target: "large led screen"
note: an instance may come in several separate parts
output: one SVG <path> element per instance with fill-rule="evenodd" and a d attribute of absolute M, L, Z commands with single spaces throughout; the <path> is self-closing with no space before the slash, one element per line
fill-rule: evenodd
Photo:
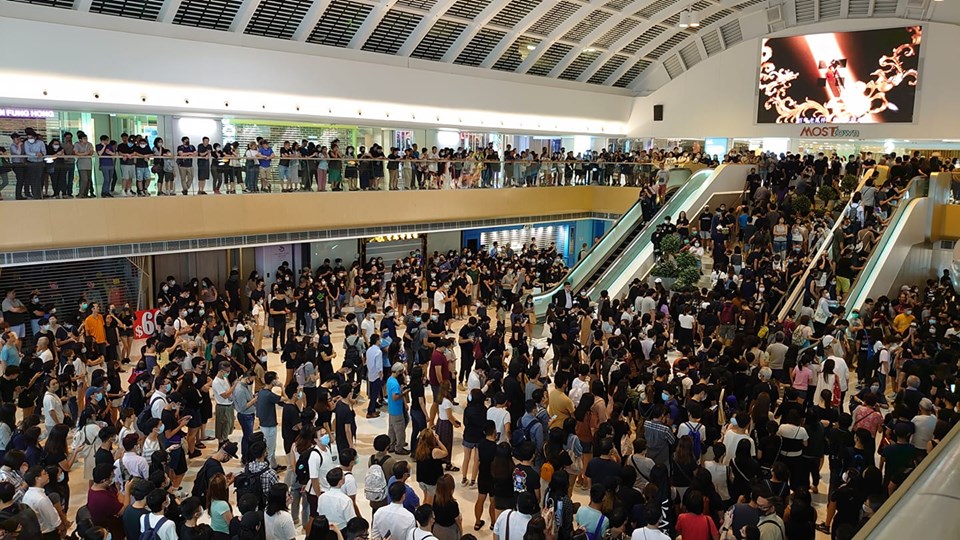
<path fill-rule="evenodd" d="M 868 123 L 913 122 L 922 28 L 918 26 L 887 29 L 807 35 L 763 40 L 760 63 L 758 123 Z"/>

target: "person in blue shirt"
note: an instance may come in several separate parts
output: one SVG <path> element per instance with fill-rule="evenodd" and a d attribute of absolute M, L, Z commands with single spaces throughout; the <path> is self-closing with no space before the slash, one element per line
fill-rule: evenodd
<path fill-rule="evenodd" d="M 262 158 L 258 160 L 260 169 L 259 175 L 261 186 L 261 190 L 268 192 L 270 191 L 272 182 L 272 171 L 271 167 L 272 163 L 272 157 L 274 152 L 270 146 L 270 142 L 266 139 L 261 139 L 260 144 L 259 153 Z"/>
<path fill-rule="evenodd" d="M 411 486 L 407 483 L 410 477 L 409 463 L 406 461 L 397 461 L 394 466 L 393 471 L 393 475 L 388 479 L 387 488 L 389 491 L 390 486 L 397 482 L 403 483 L 406 489 L 406 494 L 403 500 L 403 504 L 404 508 L 413 513 L 416 508 L 420 506 L 420 500 Z"/>
<path fill-rule="evenodd" d="M 392 375 L 387 379 L 386 388 L 389 420 L 388 425 L 388 433 L 390 440 L 389 452 L 402 455 L 408 454 L 406 447 L 405 435 L 406 429 L 405 406 L 405 394 L 409 391 L 402 388 L 405 381 L 405 368 L 403 363 L 397 361 L 391 368 Z"/>
<path fill-rule="evenodd" d="M 43 185 L 42 178 L 45 166 L 45 157 L 47 154 L 47 146 L 38 136 L 33 128 L 27 128 L 23 131 L 26 136 L 26 140 L 23 145 L 23 152 L 26 157 L 26 184 L 29 189 L 29 193 L 24 192 L 25 197 L 33 199 L 42 199 L 42 189 Z"/>

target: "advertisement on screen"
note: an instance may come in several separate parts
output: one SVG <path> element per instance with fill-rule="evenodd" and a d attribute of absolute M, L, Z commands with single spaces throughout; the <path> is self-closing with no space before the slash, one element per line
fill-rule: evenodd
<path fill-rule="evenodd" d="M 144 339 L 153 336 L 157 330 L 157 321 L 158 309 L 143 310 L 136 311 L 135 315 L 134 330 L 134 335 L 135 339 Z"/>
<path fill-rule="evenodd" d="M 757 122 L 761 124 L 825 124 L 908 123 L 914 120 L 916 91 L 919 78 L 919 58 L 923 27 L 911 26 L 886 29 L 819 34 L 763 39 L 761 49 Z"/>

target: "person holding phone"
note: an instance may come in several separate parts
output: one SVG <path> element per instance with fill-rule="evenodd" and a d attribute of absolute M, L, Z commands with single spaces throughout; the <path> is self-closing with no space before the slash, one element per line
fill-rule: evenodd
<path fill-rule="evenodd" d="M 162 427 L 159 434 L 159 440 L 169 456 L 168 468 L 172 486 L 175 490 L 174 494 L 180 497 L 185 497 L 181 484 L 188 467 L 187 456 L 181 444 L 187 433 L 183 430 L 191 421 L 192 415 L 181 415 L 181 407 L 185 398 L 178 392 L 174 392 L 169 395 L 168 401 L 161 413 L 161 421 Z"/>

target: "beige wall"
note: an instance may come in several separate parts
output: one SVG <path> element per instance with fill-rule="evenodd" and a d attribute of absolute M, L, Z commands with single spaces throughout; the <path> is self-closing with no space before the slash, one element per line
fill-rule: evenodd
<path fill-rule="evenodd" d="M 271 194 L 248 196 L 224 196 L 118 199 L 25 201 L 4 205 L 0 221 L 5 230 L 17 232 L 5 236 L 0 245 L 1 250 L 17 251 L 243 235 L 393 225 L 591 212 L 622 213 L 636 201 L 637 189 L 587 186 L 572 187 L 477 190 Z"/>

